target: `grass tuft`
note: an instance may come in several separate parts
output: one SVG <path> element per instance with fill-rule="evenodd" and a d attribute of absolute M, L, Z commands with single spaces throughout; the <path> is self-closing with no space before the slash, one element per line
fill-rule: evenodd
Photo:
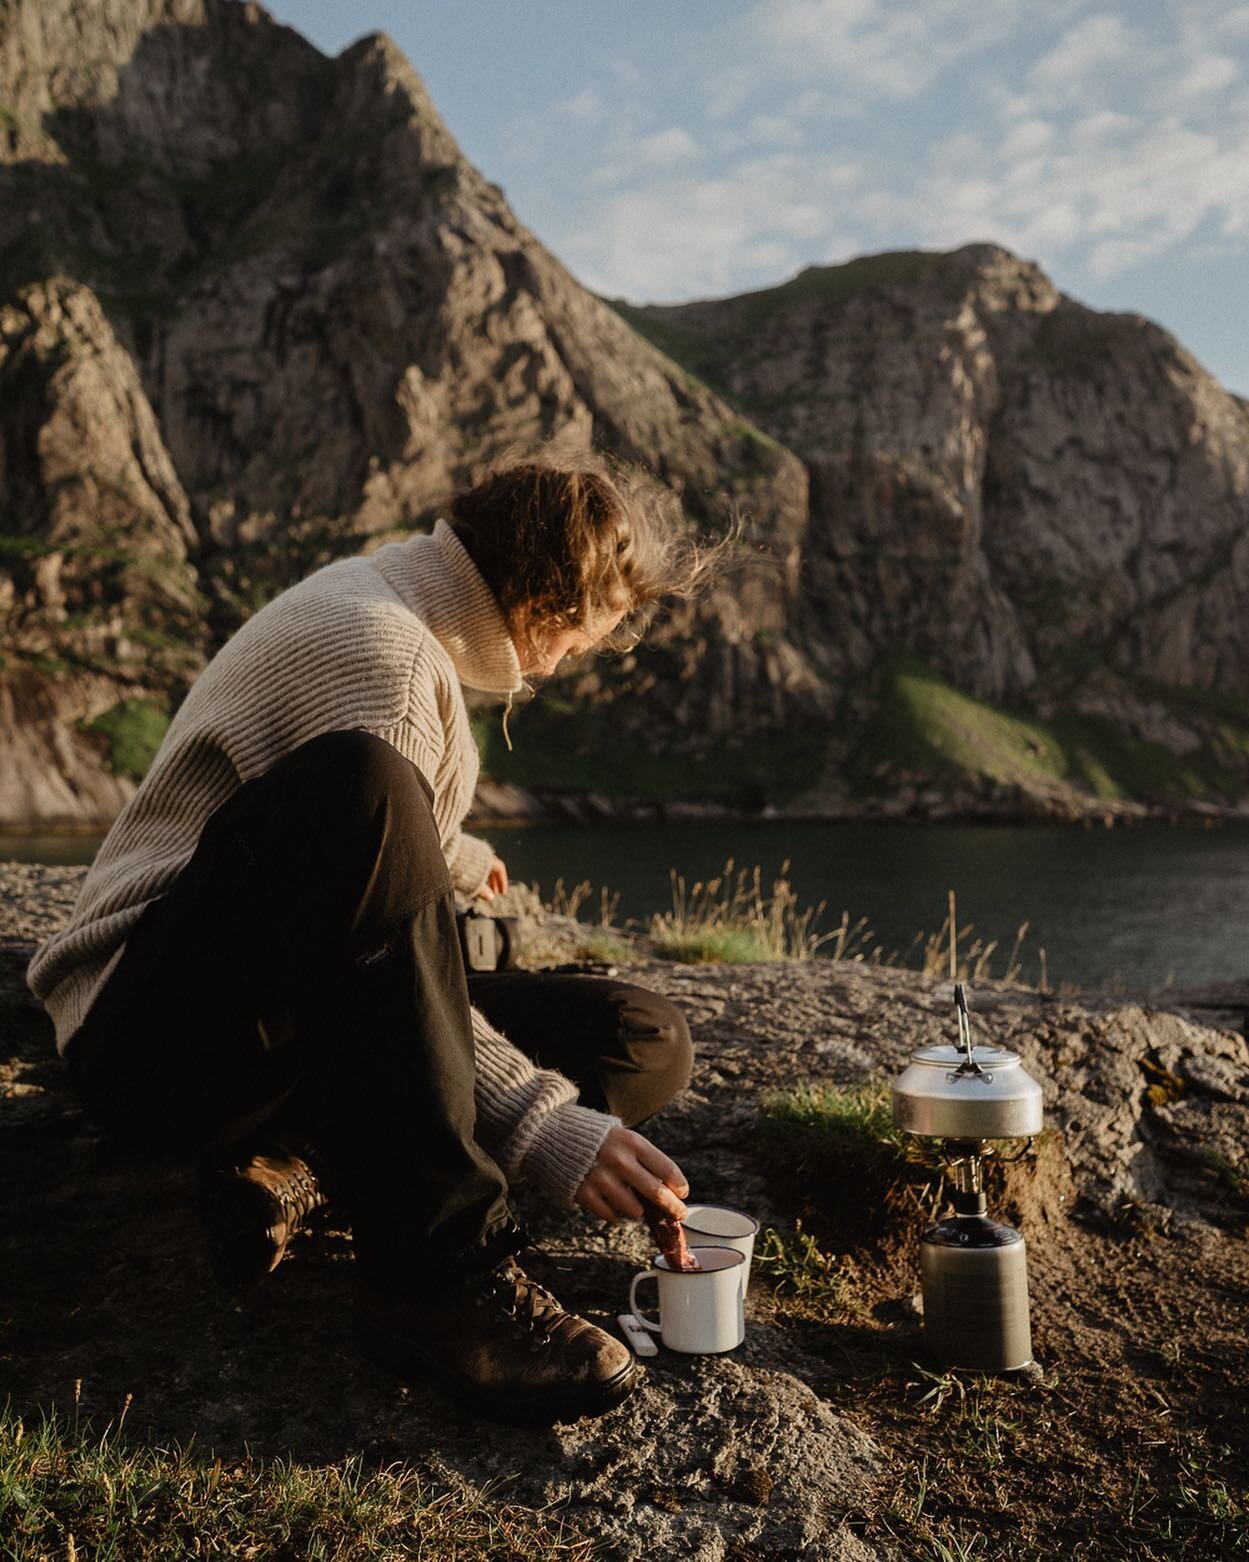
<path fill-rule="evenodd" d="M 150 1562 L 174 1556 L 307 1557 L 332 1562 L 411 1556 L 448 1562 L 588 1562 L 594 1547 L 539 1511 L 489 1501 L 489 1492 L 436 1487 L 428 1477 L 402 1464 L 368 1469 L 358 1456 L 330 1466 L 306 1466 L 291 1459 L 223 1458 L 191 1446 L 134 1447 L 121 1440 L 123 1416 L 100 1435 L 66 1418 L 45 1414 L 36 1422 L 21 1418 L 6 1404 L 0 1418 L 0 1557 L 91 1558 L 91 1562 Z"/>
<path fill-rule="evenodd" d="M 821 946 L 838 940 L 838 933 L 815 933 L 814 925 L 825 910 L 825 903 L 802 908 L 788 876 L 789 862 L 784 862 L 768 893 L 763 886 L 761 868 L 735 870 L 730 858 L 721 875 L 687 888 L 685 877 L 671 871 L 673 910 L 653 915 L 649 932 L 659 957 L 699 964 L 717 961 L 751 963 L 763 961 L 813 958 Z M 840 946 L 844 953 L 849 939 L 844 918 Z"/>
<path fill-rule="evenodd" d="M 759 1130 L 766 1150 L 779 1153 L 815 1174 L 851 1163 L 892 1165 L 907 1152 L 903 1136 L 893 1127 L 890 1086 L 882 1080 L 849 1087 L 801 1086 L 770 1093 L 763 1098 Z"/>
<path fill-rule="evenodd" d="M 893 1127 L 890 1084 L 884 1080 L 843 1087 L 803 1084 L 764 1095 L 755 1127 L 755 1144 L 779 1206 L 791 1209 L 839 1252 L 869 1251 L 882 1256 L 898 1241 L 907 1240 L 917 1218 L 932 1221 L 943 1199 L 943 1173 L 922 1161 L 913 1141 Z"/>
<path fill-rule="evenodd" d="M 620 964 L 637 963 L 641 957 L 637 950 L 605 929 L 590 929 L 574 946 L 571 957 L 575 960 L 603 964 Z"/>
<path fill-rule="evenodd" d="M 974 924 L 958 925 L 955 917 L 953 979 L 974 982 L 992 978 L 992 961 L 999 948 L 998 940 L 986 940 L 977 934 Z M 931 935 L 917 934 L 903 964 L 914 950 L 919 954 L 919 968 L 926 975 L 942 978 L 951 976 L 950 939 L 951 918 L 947 915 L 938 931 Z M 1018 928 L 1000 980 L 1009 983 L 1022 981 L 1023 968 L 1019 956 L 1031 924 L 1025 920 Z M 891 965 L 897 963 L 891 956 L 884 962 Z M 1044 949 L 1039 952 L 1044 968 Z M 1047 974 L 1041 985 L 1046 986 Z"/>
<path fill-rule="evenodd" d="M 1199 1151 L 1202 1161 L 1222 1188 L 1242 1210 L 1249 1212 L 1249 1172 L 1244 1164 L 1235 1164 L 1229 1157 L 1213 1147 L 1203 1146 Z"/>
<path fill-rule="evenodd" d="M 799 1218 L 789 1234 L 768 1226 L 762 1233 L 753 1257 L 753 1268 L 766 1279 L 789 1314 L 814 1321 L 826 1321 L 847 1309 L 846 1282 L 836 1256 L 824 1250 L 809 1232 L 804 1231 Z"/>

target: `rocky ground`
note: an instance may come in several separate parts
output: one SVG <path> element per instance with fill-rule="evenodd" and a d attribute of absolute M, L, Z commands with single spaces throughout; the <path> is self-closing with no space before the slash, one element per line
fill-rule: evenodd
<path fill-rule="evenodd" d="M 1249 1280 L 1249 1053 L 1243 1035 L 1140 1004 L 1114 1006 L 993 985 L 978 991 L 978 1025 L 1017 1052 L 1044 1087 L 1047 1121 L 1056 1132 L 1037 1161 L 999 1184 L 996 1207 L 1027 1235 L 1037 1370 L 1008 1380 L 932 1371 L 921 1352 L 914 1242 L 927 1220 L 918 1198 L 875 1204 L 853 1185 L 782 1184 L 769 1176 L 754 1132 L 763 1095 L 801 1080 L 843 1085 L 896 1075 L 913 1046 L 949 1036 L 948 990 L 914 973 L 841 963 L 682 967 L 643 957 L 636 978 L 671 994 L 687 1012 L 699 1052 L 693 1084 L 647 1131 L 680 1161 L 698 1197 L 748 1208 L 792 1245 L 797 1218 L 835 1259 L 842 1283 L 834 1305 L 793 1293 L 780 1266 L 757 1265 L 744 1346 L 723 1358 L 658 1357 L 633 1399 L 607 1418 L 523 1434 L 470 1420 L 434 1390 L 397 1384 L 351 1354 L 346 1303 L 350 1241 L 332 1227 L 305 1241 L 265 1286 L 241 1296 L 214 1288 L 188 1208 L 188 1174 L 144 1164 L 99 1139 L 66 1095 L 47 1020 L 25 989 L 23 970 L 37 943 L 67 919 L 84 869 L 1 863 L 0 871 L 0 1275 L 0 1376 L 18 1411 L 70 1405 L 81 1380 L 81 1413 L 105 1423 L 131 1394 L 128 1436 L 329 1464 L 355 1452 L 498 1488 L 502 1499 L 557 1511 L 608 1558 L 750 1558 L 1230 1556 L 1249 1546 L 1249 1430 L 1243 1409 Z M 650 1248 L 642 1233 L 543 1210 L 521 1189 L 520 1206 L 542 1248 L 531 1267 L 569 1304 L 609 1325 Z M 530 917 L 535 960 L 567 961 L 585 942 L 573 923 Z"/>

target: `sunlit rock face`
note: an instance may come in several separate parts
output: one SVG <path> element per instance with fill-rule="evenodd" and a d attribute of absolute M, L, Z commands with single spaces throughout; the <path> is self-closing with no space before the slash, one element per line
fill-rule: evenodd
<path fill-rule="evenodd" d="M 1098 314 L 1061 295 L 1037 267 L 993 246 L 975 245 L 951 254 L 891 254 L 805 272 L 784 287 L 735 299 L 629 312 L 640 326 L 696 367 L 805 461 L 812 475 L 812 523 L 808 550 L 816 616 L 845 625 L 844 653 L 859 666 L 891 642 L 922 656 L 959 686 L 989 700 L 1060 699 L 1062 676 L 1103 668 L 1172 685 L 1243 690 L 1249 671 L 1249 634 L 1244 607 L 1249 579 L 1249 413 L 1163 330 L 1136 316 Z"/>
<path fill-rule="evenodd" d="M 428 524 L 451 489 L 476 479 L 500 453 L 559 436 L 643 462 L 681 494 L 691 521 L 714 530 L 740 514 L 751 549 L 710 594 L 665 613 L 635 656 L 582 668 L 564 688 L 579 719 L 551 698 L 517 718 L 518 756 L 487 754 L 503 781 L 717 798 L 734 806 L 839 806 L 866 783 L 896 797 L 980 795 L 986 782 L 1044 802 L 1087 795 L 1093 768 L 974 766 L 925 741 L 902 761 L 872 724 L 888 702 L 888 671 L 903 654 L 977 701 L 1081 718 L 1204 762 L 1196 790 L 1235 792 L 1249 753 L 1249 721 L 1176 689 L 1240 690 L 1245 670 L 1247 416 L 1163 331 L 1132 318 L 1094 315 L 1062 297 L 1035 268 L 997 249 L 879 257 L 805 274 L 771 293 L 659 311 L 608 305 L 579 286 L 462 155 L 407 60 L 380 34 L 330 60 L 256 5 L 229 0 L 13 0 L 0 17 L 0 650 L 0 825 L 108 822 L 142 773 L 142 759 L 204 660 L 267 598 L 319 565 Z M 620 753 L 664 761 L 646 783 L 622 776 Z M 1205 763 L 1230 720 L 1218 773 Z"/>

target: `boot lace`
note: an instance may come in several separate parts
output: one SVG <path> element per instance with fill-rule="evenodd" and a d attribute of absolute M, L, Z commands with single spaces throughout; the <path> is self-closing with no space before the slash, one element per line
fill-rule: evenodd
<path fill-rule="evenodd" d="M 539 1352 L 550 1344 L 555 1330 L 567 1313 L 551 1292 L 533 1280 L 516 1265 L 509 1262 L 496 1270 L 485 1289 L 475 1300 L 477 1307 L 493 1304 L 497 1314 L 513 1326 L 514 1337 L 520 1342 L 528 1340 L 531 1352 Z"/>
<path fill-rule="evenodd" d="M 274 1192 L 288 1222 L 301 1223 L 315 1210 L 323 1206 L 327 1200 L 316 1179 L 306 1164 L 299 1160 L 293 1160 L 290 1168 L 285 1174 Z"/>

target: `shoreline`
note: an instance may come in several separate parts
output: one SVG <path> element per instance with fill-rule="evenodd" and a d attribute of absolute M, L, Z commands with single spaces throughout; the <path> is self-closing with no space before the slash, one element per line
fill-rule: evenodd
<path fill-rule="evenodd" d="M 1202 800 L 1183 805 L 1090 800 L 1087 807 L 1035 798 L 1011 801 L 967 800 L 918 801 L 909 799 L 847 800 L 816 807 L 776 807 L 746 809 L 708 800 L 678 799 L 666 802 L 613 799 L 598 793 L 532 792 L 513 786 L 484 781 L 464 823 L 468 829 L 522 828 L 532 826 L 618 824 L 638 825 L 761 824 L 897 825 L 906 827 L 983 825 L 1010 828 L 1065 826 L 1086 829 L 1151 827 L 1212 829 L 1249 823 L 1249 804 L 1221 805 Z M 0 824 L 0 843 L 43 838 L 68 841 L 106 835 L 113 820 Z"/>
<path fill-rule="evenodd" d="M 598 793 L 539 791 L 482 780 L 466 822 L 467 827 L 493 828 L 559 824 L 698 824 L 894 824 L 915 826 L 980 824 L 1010 827 L 1069 825 L 1089 829 L 1156 825 L 1211 828 L 1249 822 L 1249 803 L 1219 804 L 1200 799 L 1183 804 L 1150 804 L 1133 801 L 1015 796 L 1008 799 L 924 794 L 876 799 L 833 799 L 817 804 L 747 809 L 709 800 L 681 799 L 665 802 L 614 799 Z"/>

